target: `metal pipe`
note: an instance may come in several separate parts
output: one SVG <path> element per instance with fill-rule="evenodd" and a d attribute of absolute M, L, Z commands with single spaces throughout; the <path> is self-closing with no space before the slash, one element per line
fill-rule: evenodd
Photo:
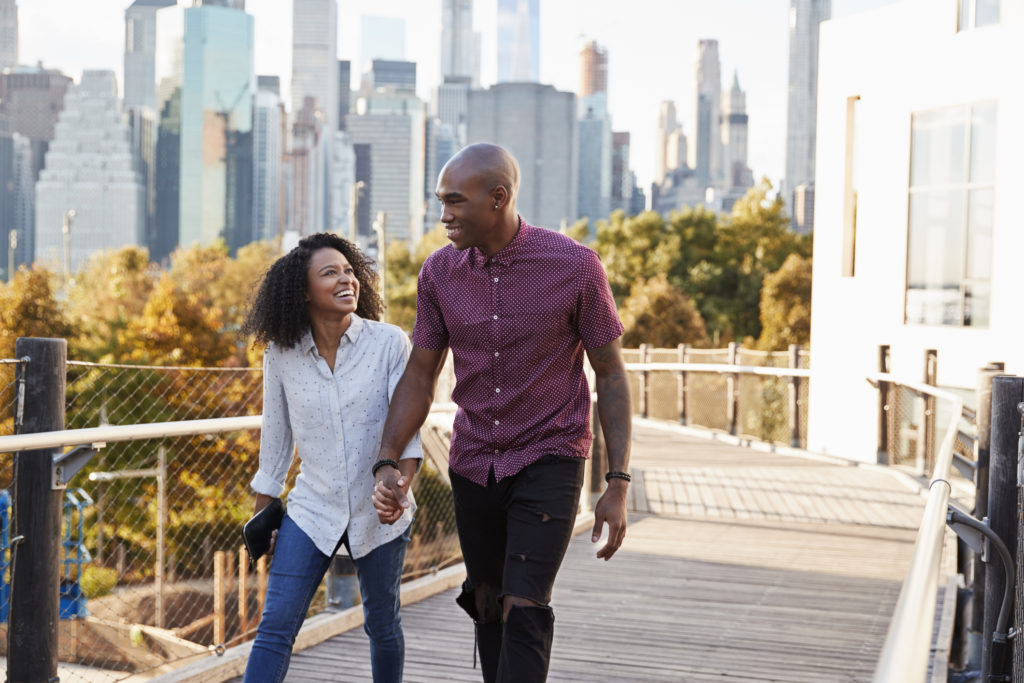
<path fill-rule="evenodd" d="M 879 373 L 870 379 L 900 384 L 952 403 L 951 418 L 935 461 L 927 502 L 915 543 L 913 555 L 898 598 L 873 678 L 877 683 L 914 683 L 926 680 L 938 584 L 938 578 L 950 491 L 948 480 L 963 404 L 961 399 L 954 394 L 923 384 L 899 381 L 887 373 Z"/>

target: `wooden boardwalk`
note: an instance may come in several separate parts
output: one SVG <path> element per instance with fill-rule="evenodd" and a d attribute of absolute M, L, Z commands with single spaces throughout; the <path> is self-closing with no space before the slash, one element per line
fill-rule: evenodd
<path fill-rule="evenodd" d="M 633 514 L 624 546 L 609 563 L 596 560 L 588 531 L 573 539 L 554 590 L 556 626 L 550 681 L 866 681 L 870 678 L 906 568 L 924 503 L 910 480 L 893 471 L 761 452 L 675 431 L 638 426 L 631 468 L 643 479 L 643 494 L 633 500 L 645 512 Z M 407 645 L 405 681 L 481 681 L 473 663 L 471 622 L 454 603 L 455 589 L 402 609 Z M 294 655 L 287 681 L 370 681 L 368 646 L 362 629 L 354 629 Z"/>

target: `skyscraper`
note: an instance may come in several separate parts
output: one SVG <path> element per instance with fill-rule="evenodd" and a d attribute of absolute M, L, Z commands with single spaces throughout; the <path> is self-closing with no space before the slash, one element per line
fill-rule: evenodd
<path fill-rule="evenodd" d="M 608 56 L 607 49 L 601 46 L 595 40 L 590 40 L 584 45 L 579 54 L 580 58 L 580 85 L 579 96 L 586 96 L 599 93 L 607 92 L 608 82 L 607 76 L 608 70 Z"/>
<path fill-rule="evenodd" d="M 16 141 L 17 161 L 19 173 L 27 162 L 32 183 L 38 179 L 49 144 L 53 137 L 58 116 L 63 107 L 65 93 L 72 80 L 57 70 L 36 67 L 16 66 L 0 74 L 0 121 L 6 122 L 7 132 L 23 136 L 24 140 Z M 35 257 L 35 192 L 29 188 L 22 196 L 28 203 L 19 214 L 20 219 L 16 224 L 18 246 L 15 251 L 16 264 L 31 263 Z M 24 156 L 26 140 L 28 145 L 28 158 Z"/>
<path fill-rule="evenodd" d="M 367 185 L 358 209 L 372 220 L 381 212 L 387 213 L 386 236 L 387 241 L 399 239 L 416 243 L 422 235 L 424 211 L 424 188 L 426 109 L 424 102 L 413 93 L 385 88 L 359 98 L 355 114 L 349 114 L 347 124 L 356 157 L 356 180 L 363 180 Z M 361 218 L 360 231 L 366 230 Z"/>
<path fill-rule="evenodd" d="M 6 280 L 10 282 L 9 261 L 13 257 L 15 268 L 19 264 L 29 262 L 32 258 L 26 258 L 22 241 L 26 235 L 34 235 L 33 213 L 34 201 L 34 180 L 32 174 L 32 148 L 28 138 L 17 133 L 0 130 L 0 225 L 5 226 L 2 237 L 7 241 L 9 251 L 8 258 L 3 260 L 3 268 Z"/>
<path fill-rule="evenodd" d="M 434 114 L 443 125 L 447 126 L 456 138 L 459 147 L 464 146 L 466 137 L 466 120 L 468 109 L 468 98 L 471 87 L 470 78 L 465 76 L 448 76 L 437 88 L 434 103 L 435 107 Z"/>
<path fill-rule="evenodd" d="M 677 118 L 675 103 L 669 99 L 661 102 L 659 109 L 656 131 L 655 152 L 655 168 L 654 183 L 662 183 L 669 172 L 686 165 L 686 139 Z"/>
<path fill-rule="evenodd" d="M 304 185 L 306 191 L 315 195 L 317 201 L 323 202 L 323 207 L 310 207 L 299 234 L 308 234 L 329 230 L 331 167 L 333 135 L 339 124 L 339 85 L 337 51 L 337 0 L 293 0 L 293 60 L 291 90 L 291 111 L 294 117 L 311 102 L 318 131 L 315 142 L 307 137 L 292 140 L 293 149 L 313 144 L 324 149 L 316 157 L 323 167 L 314 174 L 324 186 Z M 304 135 L 309 130 L 308 126 L 299 126 L 293 117 L 294 129 Z M 293 202 L 309 204 L 311 197 L 293 197 Z"/>
<path fill-rule="evenodd" d="M 611 177 L 611 194 L 610 211 L 622 210 L 631 215 L 634 178 L 630 170 L 630 143 L 631 137 L 628 131 L 620 132 L 615 130 L 612 134 Z"/>
<path fill-rule="evenodd" d="M 45 165 L 36 184 L 36 218 L 37 258 L 57 266 L 65 264 L 64 259 L 70 256 L 70 270 L 75 271 L 94 251 L 143 243 L 145 221 L 145 197 L 143 181 L 135 165 L 126 123 L 122 115 L 114 73 L 110 71 L 84 71 L 80 84 L 68 90 L 55 134 L 46 155 Z M 72 209 L 75 213 L 67 244 L 62 231 L 66 213 Z"/>
<path fill-rule="evenodd" d="M 232 250 L 253 240 L 252 205 L 252 114 L 255 83 L 253 17 L 242 10 L 231 7 L 203 4 L 184 9 L 184 38 L 180 125 L 179 221 L 178 244 L 186 246 L 195 243 L 207 245 L 222 237 Z"/>
<path fill-rule="evenodd" d="M 18 10 L 16 0 L 0 0 L 0 69 L 16 66 L 18 62 Z"/>
<path fill-rule="evenodd" d="M 369 74 L 369 81 L 372 89 L 386 88 L 404 92 L 416 92 L 417 66 L 415 62 L 400 60 L 372 59 Z"/>
<path fill-rule="evenodd" d="M 534 83 L 502 83 L 485 90 L 471 90 L 469 94 L 467 143 L 490 142 L 506 148 L 517 160 L 522 170 L 522 176 L 517 205 L 524 219 L 535 225 L 557 230 L 563 221 L 572 222 L 577 218 L 577 152 L 578 140 L 575 93 L 556 91 L 553 86 Z"/>
<path fill-rule="evenodd" d="M 259 76 L 254 106 L 253 137 L 253 213 L 254 237 L 263 240 L 273 239 L 281 233 L 281 210 L 282 164 L 286 127 L 284 105 L 280 97 L 278 77 Z"/>
<path fill-rule="evenodd" d="M 327 128 L 332 131 L 337 129 L 339 87 L 337 49 L 337 0 L 293 0 L 292 14 L 293 18 L 292 72 L 291 89 L 291 112 L 298 112 L 302 107 L 306 97 L 315 97 L 316 111 L 319 111 Z"/>
<path fill-rule="evenodd" d="M 747 188 L 753 185 L 752 173 L 747 164 L 748 117 L 745 108 L 745 93 L 739 87 L 738 74 L 734 74 L 732 88 L 724 93 L 721 129 L 721 135 L 724 154 L 725 180 L 723 187 L 727 189 L 738 189 Z"/>
<path fill-rule="evenodd" d="M 345 118 L 348 114 L 350 110 L 352 97 L 351 84 L 351 61 L 347 60 L 338 60 L 337 75 L 338 73 L 338 115 L 337 122 L 339 130 L 344 130 Z"/>
<path fill-rule="evenodd" d="M 497 79 L 499 83 L 510 82 L 539 82 L 540 44 L 539 0 L 497 0 L 497 62 L 498 68 Z"/>
<path fill-rule="evenodd" d="M 156 110 L 155 69 L 156 47 L 156 14 L 159 9 L 176 4 L 174 0 L 135 0 L 125 11 L 124 80 L 124 109 L 133 109 L 143 107 Z"/>
<path fill-rule="evenodd" d="M 289 207 L 285 230 L 301 237 L 326 230 L 329 217 L 327 213 L 329 187 L 327 176 L 330 161 L 328 137 L 330 133 L 324 121 L 319 117 L 315 97 L 308 96 L 300 109 L 292 114 L 291 138 L 292 142 L 289 157 Z"/>
<path fill-rule="evenodd" d="M 448 77 L 468 77 L 474 87 L 478 87 L 480 78 L 480 34 L 473 31 L 473 0 L 442 0 L 441 69 L 442 82 Z"/>
<path fill-rule="evenodd" d="M 791 0 L 789 18 L 789 73 L 786 152 L 786 173 L 784 185 L 787 197 L 791 199 L 791 210 L 795 205 L 793 192 L 801 185 L 810 185 L 814 183 L 816 131 L 819 31 L 820 24 L 831 17 L 831 0 Z M 812 223 L 812 217 L 800 223 L 810 230 Z M 813 206 L 813 200 L 805 205 Z"/>
<path fill-rule="evenodd" d="M 722 179 L 720 117 L 721 81 L 717 39 L 699 40 L 696 68 L 696 103 L 694 115 L 695 128 L 692 143 L 689 147 L 689 165 L 694 171 L 698 184 L 707 187 L 719 186 Z"/>
<path fill-rule="evenodd" d="M 607 50 L 591 40 L 584 45 L 580 52 L 580 85 L 577 116 L 578 138 L 578 196 L 577 215 L 587 217 L 592 221 L 606 218 L 610 211 L 612 188 L 612 134 L 610 117 L 607 110 Z"/>

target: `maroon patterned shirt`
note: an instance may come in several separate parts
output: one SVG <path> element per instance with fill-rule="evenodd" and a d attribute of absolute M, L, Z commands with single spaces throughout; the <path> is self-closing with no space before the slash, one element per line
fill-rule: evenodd
<path fill-rule="evenodd" d="M 459 251 L 449 245 L 433 253 L 424 264 L 419 277 L 413 344 L 431 350 L 452 349 L 456 382 L 452 398 L 458 405 L 451 444 L 450 466 L 457 474 L 485 486 L 492 466 L 496 480 L 515 474 L 547 453 L 588 458 L 592 436 L 589 422 L 590 392 L 583 369 L 584 351 L 610 343 L 623 333 L 606 276 L 596 252 L 559 233 L 530 226 L 520 219 L 520 230 L 511 242 L 491 258 L 475 248 Z"/>

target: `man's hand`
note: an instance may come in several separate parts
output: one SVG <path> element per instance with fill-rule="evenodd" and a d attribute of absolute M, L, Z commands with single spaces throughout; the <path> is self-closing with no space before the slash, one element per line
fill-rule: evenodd
<path fill-rule="evenodd" d="M 380 468 L 375 476 L 375 483 L 373 493 L 373 504 L 377 512 L 380 523 L 394 524 L 409 506 L 407 495 L 411 483 L 412 477 L 404 474 L 394 467 L 386 466 Z"/>
<path fill-rule="evenodd" d="M 619 548 L 624 540 L 627 526 L 626 495 L 628 483 L 621 479 L 612 479 L 608 487 L 596 503 L 594 511 L 595 521 L 592 538 L 593 543 L 599 542 L 603 525 L 608 523 L 608 538 L 604 547 L 597 551 L 596 556 L 606 561 L 610 559 Z"/>

